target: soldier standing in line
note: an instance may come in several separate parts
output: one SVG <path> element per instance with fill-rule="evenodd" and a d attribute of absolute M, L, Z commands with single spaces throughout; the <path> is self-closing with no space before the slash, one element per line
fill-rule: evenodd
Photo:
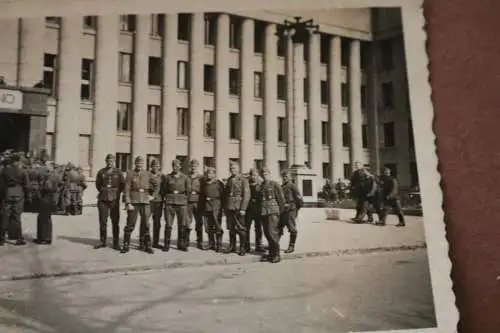
<path fill-rule="evenodd" d="M 120 196 L 124 188 L 124 177 L 122 171 L 115 167 L 115 158 L 112 154 L 108 154 L 105 159 L 106 167 L 99 170 L 96 176 L 96 180 L 95 185 L 98 192 L 97 204 L 99 219 L 99 227 L 100 243 L 94 247 L 95 249 L 105 248 L 107 240 L 107 222 L 109 216 L 111 218 L 113 241 L 113 248 L 120 251 L 119 241 L 120 201 L 119 203 Z"/>
<path fill-rule="evenodd" d="M 155 191 L 153 194 L 153 198 L 150 204 L 153 223 L 153 248 L 161 248 L 159 244 L 159 238 L 161 227 L 161 219 L 163 211 L 163 199 L 160 192 L 161 187 L 162 175 L 159 162 L 155 159 L 153 159 L 150 164 L 151 176 L 155 185 Z M 144 230 L 142 228 L 140 233 L 144 234 Z"/>
<path fill-rule="evenodd" d="M 382 204 L 381 214 L 380 221 L 376 224 L 382 226 L 386 224 L 387 214 L 388 216 L 388 210 L 392 208 L 398 217 L 399 223 L 395 226 L 402 227 L 406 225 L 404 215 L 402 210 L 401 203 L 399 195 L 398 183 L 395 177 L 391 175 L 391 171 L 388 167 L 382 169 L 382 174 L 380 177 L 380 193 Z"/>
<path fill-rule="evenodd" d="M 295 183 L 292 182 L 290 172 L 284 169 L 281 173 L 282 181 L 282 185 L 281 185 L 285 200 L 284 210 L 280 218 L 279 234 L 283 236 L 283 230 L 285 226 L 288 229 L 290 236 L 288 248 L 283 252 L 288 253 L 294 253 L 298 233 L 297 224 L 297 218 L 299 210 L 303 207 L 303 199 L 299 190 Z"/>
<path fill-rule="evenodd" d="M 172 172 L 163 176 L 161 188 L 161 195 L 165 202 L 165 207 L 164 216 L 165 220 L 164 243 L 163 251 L 165 252 L 169 251 L 170 245 L 171 235 L 174 218 L 177 218 L 177 228 L 178 232 L 177 243 L 177 249 L 187 252 L 189 244 L 189 236 L 186 231 L 187 208 L 188 200 L 188 196 L 191 191 L 190 185 L 191 183 L 187 175 L 181 172 L 181 162 L 177 159 L 172 162 Z"/>
<path fill-rule="evenodd" d="M 25 194 L 29 189 L 29 179 L 27 173 L 25 172 L 20 164 L 20 155 L 13 155 L 10 160 L 10 164 L 3 168 L 2 173 L 0 176 L 0 188 L 2 192 L 0 195 L 3 199 L 2 208 L 2 219 L 0 227 L 0 245 L 4 245 L 5 241 L 5 230 L 11 225 L 15 233 L 16 245 L 26 245 L 22 232 L 22 223 L 21 218 L 24 207 Z"/>
<path fill-rule="evenodd" d="M 76 170 L 78 174 L 77 183 L 77 190 L 76 195 L 75 206 L 74 215 L 82 215 L 83 211 L 83 199 L 84 191 L 86 190 L 87 186 L 86 179 L 85 175 L 81 166 L 77 166 Z"/>
<path fill-rule="evenodd" d="M 370 214 L 369 220 L 373 221 L 373 214 L 370 209 L 370 204 L 378 214 L 380 219 L 381 214 L 380 207 L 378 199 L 378 188 L 377 183 L 375 177 L 363 168 L 359 170 L 359 176 L 357 189 L 357 193 L 359 205 L 359 209 L 353 221 L 357 223 L 362 223 L 364 216 Z"/>
<path fill-rule="evenodd" d="M 270 180 L 270 171 L 266 166 L 261 172 L 263 180 L 261 187 L 261 194 L 259 202 L 260 214 L 265 233 L 269 246 L 269 251 L 268 255 L 262 257 L 262 261 L 268 261 L 272 263 L 276 263 L 280 262 L 280 232 L 279 228 L 280 220 L 280 216 L 284 210 L 286 203 L 283 191 L 281 187 L 277 182 Z"/>
<path fill-rule="evenodd" d="M 201 187 L 200 191 L 199 208 L 207 223 L 209 242 L 209 248 L 218 252 L 222 251 L 222 240 L 224 232 L 222 226 L 222 201 L 224 190 L 224 184 L 216 178 L 216 169 L 208 166 L 206 169 L 206 178 Z"/>
<path fill-rule="evenodd" d="M 130 241 L 132 232 L 134 231 L 138 216 L 140 216 L 140 227 L 143 231 L 142 240 L 145 252 L 152 254 L 154 253 L 151 242 L 150 226 L 149 222 L 150 214 L 150 202 L 153 198 L 156 188 L 156 183 L 148 170 L 144 170 L 144 160 L 141 156 L 137 156 L 134 161 L 135 165 L 134 170 L 128 172 L 126 177 L 124 191 L 124 201 L 127 212 L 127 221 L 124 230 L 124 234 L 123 247 L 120 253 L 125 253 L 129 252 Z"/>
<path fill-rule="evenodd" d="M 247 238 L 246 243 L 246 251 L 249 252 L 251 251 L 250 240 L 250 233 L 252 222 L 254 222 L 255 238 L 255 252 L 264 252 L 262 245 L 262 236 L 263 230 L 261 218 L 261 209 L 260 204 L 262 179 L 261 181 L 260 175 L 257 169 L 250 169 L 250 178 L 249 182 L 250 192 L 250 200 L 247 209 L 245 217 L 246 234 Z"/>
<path fill-rule="evenodd" d="M 228 179 L 225 187 L 223 200 L 225 208 L 226 221 L 230 236 L 230 243 L 228 248 L 225 252 L 229 253 L 236 252 L 236 234 L 238 234 L 240 243 L 239 254 L 242 256 L 246 254 L 246 239 L 245 214 L 250 198 L 250 189 L 248 179 L 240 173 L 240 169 L 238 164 L 234 162 L 230 162 L 230 173 L 231 175 Z"/>
<path fill-rule="evenodd" d="M 66 215 L 76 215 L 78 197 L 79 193 L 80 174 L 78 172 L 76 168 L 72 163 L 68 163 L 66 167 L 65 174 L 65 180 L 66 180 L 64 192 L 64 200 L 65 204 L 64 204 Z"/>
<path fill-rule="evenodd" d="M 47 163 L 44 167 L 44 171 L 38 174 L 39 178 L 40 199 L 38 205 L 37 228 L 37 236 L 35 243 L 42 245 L 43 243 L 48 245 L 52 243 L 52 215 L 56 208 L 57 203 L 55 194 L 62 183 L 62 178 L 60 174 L 56 173 L 51 163 Z"/>
<path fill-rule="evenodd" d="M 195 222 L 195 226 L 197 241 L 197 248 L 201 250 L 207 250 L 203 243 L 203 234 L 204 230 L 203 219 L 201 212 L 199 208 L 199 196 L 202 182 L 204 182 L 203 175 L 198 172 L 199 164 L 197 160 L 193 159 L 190 163 L 189 173 L 190 187 L 191 191 L 188 197 L 187 214 L 186 229 L 187 227 L 186 234 L 188 235 L 187 239 L 188 239 L 191 231 L 191 225 L 194 218 Z"/>

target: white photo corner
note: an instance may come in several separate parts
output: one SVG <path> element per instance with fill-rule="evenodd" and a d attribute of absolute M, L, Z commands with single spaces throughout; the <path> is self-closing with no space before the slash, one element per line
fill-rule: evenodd
<path fill-rule="evenodd" d="M 173 160 L 180 160 L 186 173 L 192 159 L 199 161 L 202 168 L 215 168 L 218 180 L 229 178 L 229 162 L 236 162 L 243 172 L 268 167 L 272 179 L 279 182 L 281 172 L 288 169 L 305 202 L 297 219 L 298 238 L 295 250 L 277 266 L 233 262 L 235 267 L 219 268 L 239 277 L 217 283 L 231 287 L 210 287 L 197 296 L 204 307 L 179 299 L 178 309 L 191 309 L 192 316 L 147 310 L 155 326 L 141 325 L 141 333 L 168 327 L 173 331 L 210 332 L 396 332 L 455 333 L 459 317 L 453 294 L 436 149 L 428 65 L 423 0 L 357 0 L 305 1 L 289 0 L 255 1 L 85 0 L 0 0 L 0 152 L 8 150 L 32 152 L 45 151 L 59 166 L 69 162 L 81 166 L 90 185 L 83 196 L 85 205 L 95 205 L 97 192 L 92 184 L 108 153 L 114 155 L 117 167 L 124 172 L 134 167 L 135 156 L 143 156 L 147 166 L 156 159 L 166 174 Z M 353 178 L 360 169 L 364 177 L 380 181 L 385 176 L 396 181 L 397 201 L 360 199 Z M 193 275 L 214 274 L 208 268 L 192 267 Z M 88 316 L 88 333 L 103 313 Z M 56 329 L 63 327 L 40 320 L 40 324 Z M 23 222 L 28 230 L 33 226 L 28 215 Z M 55 220 L 55 233 L 66 233 Z M 75 318 L 89 315 L 74 308 Z M 0 300 L 0 315 L 9 310 Z M 18 312 L 18 321 L 32 320 Z M 121 328 L 139 328 L 125 321 Z M 228 301 L 238 296 L 238 307 Z M 68 244 L 67 253 L 79 249 Z M 70 229 L 65 237 L 74 236 L 76 231 Z M 96 207 L 86 208 L 95 216 Z M 158 307 L 173 309 L 161 302 Z M 1 323 L 0 328 L 14 329 Z M 58 240 L 51 251 L 57 251 Z"/>

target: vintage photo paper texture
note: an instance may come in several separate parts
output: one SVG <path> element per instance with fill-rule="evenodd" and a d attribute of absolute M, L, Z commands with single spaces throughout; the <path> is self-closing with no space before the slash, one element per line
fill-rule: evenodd
<path fill-rule="evenodd" d="M 422 1 L 327 1 L 177 1 L 0 0 L 0 203 L 2 207 L 0 219 L 0 331 L 11 332 L 456 332 L 458 317 L 452 287 L 435 141 Z"/>

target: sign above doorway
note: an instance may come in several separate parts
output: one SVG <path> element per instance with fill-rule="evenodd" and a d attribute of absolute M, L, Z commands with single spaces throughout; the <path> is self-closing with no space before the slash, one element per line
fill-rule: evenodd
<path fill-rule="evenodd" d="M 16 90 L 4 89 L 0 89 L 0 109 L 21 110 L 23 109 L 23 93 L 20 91 Z"/>

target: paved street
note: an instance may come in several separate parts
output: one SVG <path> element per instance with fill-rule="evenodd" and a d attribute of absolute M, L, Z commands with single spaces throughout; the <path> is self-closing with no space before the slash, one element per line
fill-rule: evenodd
<path fill-rule="evenodd" d="M 72 277 L 0 282 L 0 331 L 12 333 L 49 332 L 95 333 L 128 332 L 161 332 L 178 333 L 213 332 L 270 333 L 274 332 L 307 333 L 366 331 L 397 329 L 426 328 L 435 326 L 434 312 L 425 250 L 348 256 L 334 256 L 285 261 L 276 265 L 265 263 L 251 263 L 227 266 L 211 266 L 170 269 L 157 272 L 144 272 L 74 276 Z"/>

